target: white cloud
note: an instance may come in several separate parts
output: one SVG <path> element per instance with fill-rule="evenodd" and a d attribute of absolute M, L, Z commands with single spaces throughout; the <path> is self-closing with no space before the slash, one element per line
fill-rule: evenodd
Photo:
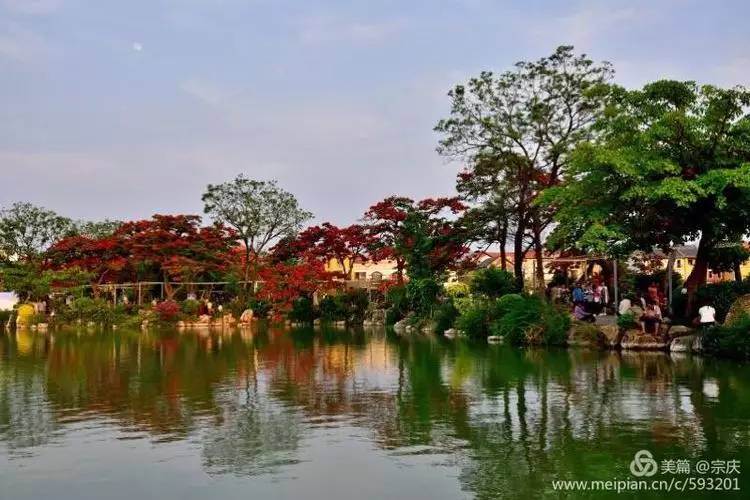
<path fill-rule="evenodd" d="M 397 34 L 403 27 L 405 23 L 401 20 L 395 20 L 377 23 L 365 23 L 353 21 L 346 21 L 330 16 L 318 16 L 305 19 L 299 36 L 302 43 L 311 45 L 339 41 L 345 41 L 361 43 L 379 42 Z"/>
<path fill-rule="evenodd" d="M 33 15 L 42 15 L 51 13 L 59 9 L 62 4 L 62 0 L 0 0 L 0 5 L 7 10 L 18 14 Z"/>

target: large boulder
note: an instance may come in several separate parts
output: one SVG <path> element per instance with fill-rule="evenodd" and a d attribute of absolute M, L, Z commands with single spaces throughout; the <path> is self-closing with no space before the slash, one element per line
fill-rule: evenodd
<path fill-rule="evenodd" d="M 699 353 L 703 351 L 702 340 L 702 336 L 693 334 L 691 335 L 680 336 L 675 338 L 670 342 L 669 348 L 670 352 L 684 352 Z"/>
<path fill-rule="evenodd" d="M 628 330 L 624 335 L 620 343 L 622 349 L 629 350 L 665 350 L 668 348 L 669 342 L 660 336 L 649 334 L 645 334 L 638 330 Z"/>
<path fill-rule="evenodd" d="M 674 338 L 692 335 L 696 332 L 694 330 L 686 326 L 682 325 L 672 325 L 668 331 L 670 338 Z"/>
<path fill-rule="evenodd" d="M 606 346 L 610 348 L 617 348 L 619 345 L 622 337 L 622 333 L 619 327 L 615 324 L 611 324 L 607 325 L 603 325 L 599 326 L 599 328 L 604 337 L 604 341 Z"/>
<path fill-rule="evenodd" d="M 740 297 L 733 303 L 728 312 L 725 320 L 725 324 L 731 325 L 738 321 L 743 315 L 750 315 L 750 294 L 747 294 Z"/>
<path fill-rule="evenodd" d="M 605 336 L 596 325 L 590 323 L 575 321 L 574 320 L 568 332 L 567 344 L 571 346 L 592 347 L 600 348 L 605 346 L 606 341 Z"/>

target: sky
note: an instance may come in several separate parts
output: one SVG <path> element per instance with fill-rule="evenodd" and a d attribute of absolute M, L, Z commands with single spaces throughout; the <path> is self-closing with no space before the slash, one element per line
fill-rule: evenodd
<path fill-rule="evenodd" d="M 393 194 L 418 198 L 455 193 L 454 181 L 461 164 L 441 157 L 434 151 L 439 137 L 432 129 L 449 111 L 448 89 L 485 70 L 503 72 L 520 60 L 534 60 L 552 53 L 559 44 L 571 44 L 594 59 L 612 62 L 618 83 L 632 88 L 663 77 L 729 86 L 750 84 L 750 1 L 629 1 L 350 0 L 341 2 L 309 0 L 0 0 L 0 206 L 27 200 L 76 219 L 135 219 L 158 213 L 201 213 L 205 185 L 230 180 L 240 173 L 255 179 L 276 179 L 282 187 L 296 195 L 302 207 L 314 213 L 317 222 L 352 223 L 373 203 Z"/>

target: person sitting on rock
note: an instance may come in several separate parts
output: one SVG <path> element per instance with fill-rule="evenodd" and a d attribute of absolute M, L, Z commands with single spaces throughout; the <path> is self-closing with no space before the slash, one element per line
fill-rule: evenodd
<path fill-rule="evenodd" d="M 640 320 L 641 329 L 644 334 L 655 334 L 658 332 L 658 328 L 662 321 L 662 315 L 659 307 L 654 301 L 649 301 L 643 314 L 641 315 Z"/>
<path fill-rule="evenodd" d="M 699 319 L 699 323 L 702 331 L 704 332 L 709 329 L 715 326 L 716 319 L 715 318 L 716 312 L 715 308 L 711 305 L 709 300 L 705 299 L 702 306 L 698 309 Z"/>
<path fill-rule="evenodd" d="M 587 311 L 582 301 L 575 302 L 573 313 L 574 319 L 581 321 L 594 323 L 596 320 L 595 315 Z"/>

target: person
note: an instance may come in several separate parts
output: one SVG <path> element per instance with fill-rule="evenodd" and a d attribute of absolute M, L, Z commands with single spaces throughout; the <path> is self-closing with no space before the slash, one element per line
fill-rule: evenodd
<path fill-rule="evenodd" d="M 591 322 L 592 323 L 596 321 L 594 314 L 588 312 L 584 306 L 584 301 L 579 301 L 575 303 L 573 315 L 576 320 L 587 322 Z"/>
<path fill-rule="evenodd" d="M 595 308 L 595 313 L 600 314 L 604 314 L 603 310 L 609 301 L 608 292 L 607 288 L 598 278 L 593 281 L 592 297 Z"/>
<path fill-rule="evenodd" d="M 648 287 L 647 292 L 647 296 L 649 301 L 655 304 L 660 303 L 659 290 L 658 286 L 656 282 L 652 282 Z"/>
<path fill-rule="evenodd" d="M 585 298 L 585 295 L 582 287 L 580 283 L 576 283 L 572 291 L 572 295 L 573 303 L 575 304 L 581 302 L 583 302 Z"/>
<path fill-rule="evenodd" d="M 716 312 L 714 307 L 710 303 L 708 300 L 705 300 L 702 306 L 698 309 L 700 327 L 704 332 L 715 325 L 716 320 L 715 319 Z"/>
<path fill-rule="evenodd" d="M 661 311 L 657 303 L 650 301 L 647 305 L 643 314 L 640 318 L 641 329 L 644 334 L 655 334 L 658 332 L 658 328 L 662 321 Z"/>
<path fill-rule="evenodd" d="M 632 307 L 632 302 L 629 296 L 626 296 L 619 302 L 617 314 L 619 316 L 629 313 Z"/>

